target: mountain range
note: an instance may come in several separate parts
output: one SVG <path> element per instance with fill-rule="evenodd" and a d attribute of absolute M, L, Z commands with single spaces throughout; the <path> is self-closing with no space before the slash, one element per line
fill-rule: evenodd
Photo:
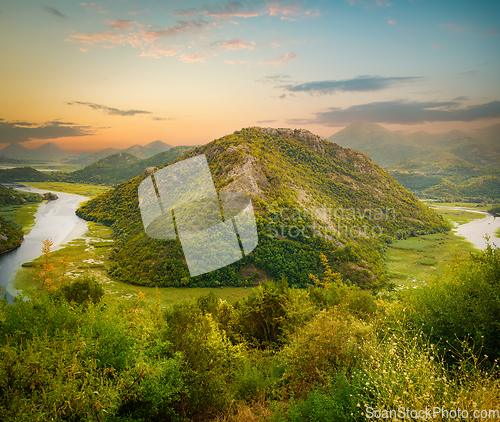
<path fill-rule="evenodd" d="M 11 144 L 0 150 L 0 155 L 8 159 L 22 159 L 26 160 L 47 159 L 72 159 L 68 162 L 75 164 L 88 165 L 107 157 L 121 152 L 133 155 L 138 158 L 145 159 L 172 148 L 172 146 L 158 140 L 143 146 L 137 144 L 125 149 L 108 148 L 94 153 L 82 152 L 79 156 L 75 158 L 76 154 L 64 149 L 52 142 L 48 142 L 34 149 L 29 149 L 20 144 Z"/>
<path fill-rule="evenodd" d="M 406 187 L 424 197 L 440 199 L 490 200 L 491 201 L 500 200 L 500 124 L 481 129 L 466 132 L 458 130 L 442 133 L 417 132 L 409 134 L 403 134 L 392 132 L 375 123 L 355 122 L 327 139 L 342 146 L 362 151 L 389 172 L 392 176 Z"/>

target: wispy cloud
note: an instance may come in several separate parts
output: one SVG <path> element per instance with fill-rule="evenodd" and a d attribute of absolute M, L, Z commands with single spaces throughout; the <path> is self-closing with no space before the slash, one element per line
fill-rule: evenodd
<path fill-rule="evenodd" d="M 268 83 L 276 84 L 277 83 L 285 83 L 290 82 L 290 75 L 284 74 L 276 74 L 268 76 L 267 76 L 261 79 L 256 80 L 255 82 Z"/>
<path fill-rule="evenodd" d="M 108 20 L 108 25 L 112 28 L 116 30 L 122 30 L 131 31 L 133 30 L 135 25 L 137 25 L 137 22 L 129 20 L 124 20 L 120 19 L 118 20 Z"/>
<path fill-rule="evenodd" d="M 251 18 L 266 15 L 286 20 L 294 20 L 298 18 L 316 17 L 320 15 L 319 9 L 312 9 L 302 10 L 301 5 L 294 3 L 274 1 L 276 2 L 252 1 L 231 1 L 219 6 L 205 6 L 198 8 L 179 9 L 171 13 L 176 17 L 189 18 L 196 16 L 204 16 L 208 18 L 226 19 L 243 18 Z"/>
<path fill-rule="evenodd" d="M 478 75 L 479 71 L 477 70 L 470 70 L 472 71 L 468 71 L 460 73 L 460 75 L 469 76 L 470 76 L 474 77 Z"/>
<path fill-rule="evenodd" d="M 387 23 L 391 25 L 396 25 L 396 21 L 394 20 L 388 20 Z"/>
<path fill-rule="evenodd" d="M 180 59 L 182 61 L 188 63 L 193 63 L 197 62 L 201 63 L 205 62 L 206 56 L 207 58 L 207 53 L 205 52 L 197 52 L 199 53 L 189 54 L 181 54 Z"/>
<path fill-rule="evenodd" d="M 139 114 L 151 114 L 151 112 L 149 111 L 131 109 L 129 110 L 122 110 L 115 108 L 110 107 L 103 105 L 87 102 L 74 101 L 72 102 L 67 102 L 66 105 L 78 105 L 87 106 L 95 110 L 102 111 L 106 114 L 110 115 L 127 116 L 133 116 Z"/>
<path fill-rule="evenodd" d="M 228 51 L 244 49 L 252 49 L 255 47 L 256 43 L 253 41 L 250 42 L 244 41 L 238 39 L 234 39 L 232 40 L 224 41 L 220 41 L 210 44 L 212 45 L 209 46 Z"/>
<path fill-rule="evenodd" d="M 95 134 L 95 129 L 90 126 L 82 126 L 69 122 L 62 122 L 58 120 L 49 121 L 42 124 L 28 122 L 12 121 L 8 122 L 0 118 L 0 143 L 17 143 L 26 142 L 35 139 L 54 139 L 68 137 L 88 136 Z"/>
<path fill-rule="evenodd" d="M 462 24 L 458 24 L 453 22 L 449 22 L 447 23 L 443 23 L 439 25 L 440 28 L 447 31 L 458 33 L 462 33 L 471 31 L 471 29 L 470 25 L 466 23 Z"/>
<path fill-rule="evenodd" d="M 491 29 L 489 30 L 484 34 L 488 37 L 494 36 L 500 34 L 500 29 Z"/>
<path fill-rule="evenodd" d="M 377 102 L 352 106 L 345 109 L 333 107 L 324 112 L 316 113 L 315 119 L 292 119 L 287 122 L 292 125 L 303 124 L 316 124 L 333 127 L 341 127 L 357 121 L 362 121 L 391 124 L 420 124 L 428 122 L 450 122 L 457 121 L 468 122 L 489 119 L 500 118 L 500 101 L 494 101 L 487 103 L 463 107 L 459 101 L 449 101 L 439 102 L 435 101 L 421 102 L 413 102 L 402 100 Z"/>
<path fill-rule="evenodd" d="M 392 3 L 386 0 L 346 0 L 348 4 L 352 6 L 359 5 L 369 8 L 376 7 L 388 7 L 392 6 Z"/>
<path fill-rule="evenodd" d="M 263 61 L 259 62 L 259 65 L 267 65 L 280 66 L 285 64 L 291 60 L 292 60 L 298 57 L 295 53 L 291 53 L 289 52 L 282 56 L 277 57 L 271 60 Z"/>
<path fill-rule="evenodd" d="M 179 53 L 180 45 L 166 46 L 162 43 L 162 39 L 167 39 L 184 34 L 196 34 L 200 29 L 210 25 L 202 21 L 180 21 L 174 26 L 168 28 L 151 31 L 144 30 L 142 25 L 134 21 L 124 20 L 109 20 L 108 23 L 114 30 L 86 35 L 88 34 L 73 34 L 67 41 L 78 42 L 87 46 L 96 46 L 104 48 L 113 48 L 117 46 L 129 46 L 135 49 L 141 49 L 141 57 L 152 57 L 156 58 L 173 56 Z M 133 31 L 133 27 L 138 27 L 139 30 Z M 87 51 L 88 47 L 83 50 Z"/>
<path fill-rule="evenodd" d="M 91 3 L 79 3 L 79 5 L 83 7 L 87 10 L 90 11 L 94 11 L 100 13 L 109 13 L 109 10 L 104 9 L 101 5 L 93 2 Z"/>
<path fill-rule="evenodd" d="M 277 122 L 277 120 L 260 120 L 255 123 L 259 124 L 271 124 Z"/>
<path fill-rule="evenodd" d="M 245 64 L 251 63 L 251 61 L 247 60 L 226 60 L 225 63 L 228 64 L 232 65 Z"/>
<path fill-rule="evenodd" d="M 387 78 L 375 76 L 359 76 L 353 79 L 337 80 L 331 80 L 308 82 L 296 85 L 286 85 L 278 87 L 290 92 L 305 92 L 323 95 L 328 94 L 332 94 L 338 92 L 357 92 L 379 91 L 400 84 L 413 83 L 425 79 L 421 77 L 387 77 Z"/>
<path fill-rule="evenodd" d="M 48 13 L 60 19 L 68 19 L 68 16 L 63 13 L 57 9 L 53 7 L 46 6 L 42 6 L 43 10 L 44 10 Z"/>

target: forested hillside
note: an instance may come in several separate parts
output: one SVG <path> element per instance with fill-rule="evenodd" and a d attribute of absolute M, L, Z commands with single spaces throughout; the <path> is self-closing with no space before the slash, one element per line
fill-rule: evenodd
<path fill-rule="evenodd" d="M 236 263 L 208 274 L 190 278 L 178 240 L 154 240 L 144 233 L 138 205 L 137 189 L 145 174 L 126 182 L 82 205 L 76 213 L 85 219 L 113 226 L 117 240 L 112 256 L 111 275 L 126 282 L 154 286 L 182 286 L 252 285 L 266 277 L 277 279 L 285 277 L 291 285 L 303 286 L 309 282 L 309 273 L 318 274 L 321 268 L 319 254 L 324 253 L 346 280 L 366 288 L 381 286 L 385 279 L 381 257 L 385 242 L 419 233 L 427 233 L 447 230 L 448 226 L 436 213 L 423 205 L 364 154 L 325 141 L 307 131 L 285 129 L 279 130 L 253 127 L 244 129 L 197 148 L 180 159 L 206 154 L 217 190 L 224 191 L 245 192 L 253 198 L 259 235 L 259 245 L 252 253 Z M 320 234 L 313 237 L 313 230 Z"/>
<path fill-rule="evenodd" d="M 17 227 L 11 223 L 0 217 L 0 254 L 19 246 L 23 238 L 23 232 L 20 227 Z M 41 196 L 37 194 L 27 193 L 16 191 L 10 188 L 0 185 L 0 208 L 2 207 L 14 205 L 19 205 L 30 202 L 41 202 Z"/>
<path fill-rule="evenodd" d="M 417 132 L 406 135 L 392 132 L 374 123 L 355 122 L 329 138 L 331 142 L 364 152 L 377 163 L 382 166 L 399 182 L 408 189 L 423 197 L 447 200 L 485 201 L 496 202 L 500 201 L 500 124 L 486 128 L 467 132 L 456 130 L 445 133 L 437 133 Z"/>

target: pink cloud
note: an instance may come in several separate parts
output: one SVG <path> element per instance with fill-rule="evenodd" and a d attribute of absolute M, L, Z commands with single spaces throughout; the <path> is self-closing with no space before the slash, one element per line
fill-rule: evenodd
<path fill-rule="evenodd" d="M 289 53 L 291 52 L 287 53 L 283 56 L 278 57 L 272 60 L 266 61 L 262 61 L 258 64 L 260 65 L 269 65 L 280 66 L 285 64 L 289 61 L 294 59 L 298 57 L 295 53 Z"/>
<path fill-rule="evenodd" d="M 187 63 L 200 62 L 202 63 L 205 62 L 206 53 L 202 52 L 198 53 L 197 53 L 189 55 L 183 54 L 180 56 L 180 60 Z"/>
<path fill-rule="evenodd" d="M 392 20 L 388 20 L 387 23 L 391 25 L 396 25 L 396 21 Z"/>
<path fill-rule="evenodd" d="M 224 62 L 227 64 L 234 65 L 241 64 L 245 64 L 250 63 L 250 61 L 244 60 L 228 60 Z"/>
<path fill-rule="evenodd" d="M 123 30 L 132 31 L 134 27 L 134 25 L 137 25 L 137 22 L 128 20 L 124 20 L 120 19 L 121 20 L 108 20 L 108 25 L 117 30 Z"/>
<path fill-rule="evenodd" d="M 109 13 L 109 11 L 104 9 L 101 5 L 94 3 L 79 3 L 80 6 L 85 7 L 86 10 L 91 11 L 96 11 L 99 13 Z"/>
<path fill-rule="evenodd" d="M 219 48 L 223 49 L 227 51 L 233 50 L 248 49 L 253 49 L 256 43 L 253 41 L 249 43 L 245 41 L 237 40 L 239 39 L 233 39 L 235 40 L 226 41 L 222 42 L 221 46 Z"/>

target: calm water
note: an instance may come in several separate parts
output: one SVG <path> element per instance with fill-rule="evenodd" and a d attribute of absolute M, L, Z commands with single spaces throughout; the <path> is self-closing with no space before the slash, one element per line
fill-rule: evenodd
<path fill-rule="evenodd" d="M 7 292 L 9 302 L 19 293 L 12 285 L 15 273 L 23 262 L 30 261 L 41 255 L 42 241 L 50 238 L 54 244 L 51 250 L 56 250 L 63 244 L 71 240 L 83 236 L 87 230 L 87 222 L 75 215 L 75 211 L 81 203 L 90 198 L 72 194 L 55 192 L 60 199 L 41 203 L 36 214 L 36 224 L 25 238 L 21 246 L 13 251 L 0 255 L 0 287 Z M 44 193 L 49 191 L 29 187 L 22 185 L 12 185 L 8 185 L 24 191 L 38 193 Z"/>

